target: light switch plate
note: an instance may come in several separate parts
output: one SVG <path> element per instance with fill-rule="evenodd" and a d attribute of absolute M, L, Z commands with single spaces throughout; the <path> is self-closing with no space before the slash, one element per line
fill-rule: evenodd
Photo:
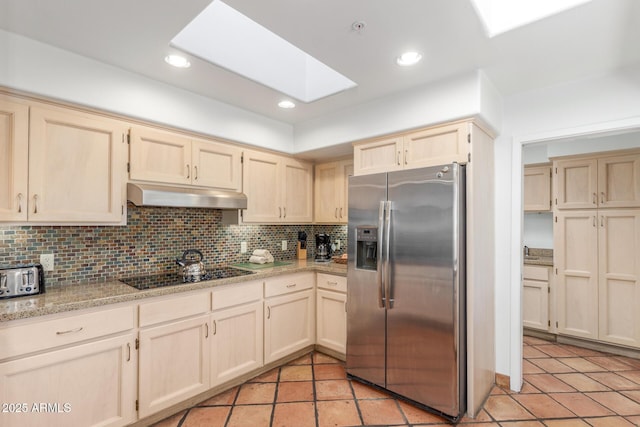
<path fill-rule="evenodd" d="M 41 254 L 40 257 L 40 264 L 42 264 L 44 272 L 45 271 L 53 271 L 54 269 L 54 254 Z"/>
<path fill-rule="evenodd" d="M 240 253 L 245 254 L 243 253 L 247 253 L 247 243 L 246 241 L 242 241 L 240 245 Z"/>
<path fill-rule="evenodd" d="M 341 249 L 341 242 L 340 240 L 336 240 L 335 242 L 336 246 L 336 249 L 339 250 Z"/>
<path fill-rule="evenodd" d="M 283 251 L 287 250 L 287 242 L 286 240 L 282 240 L 282 249 Z"/>

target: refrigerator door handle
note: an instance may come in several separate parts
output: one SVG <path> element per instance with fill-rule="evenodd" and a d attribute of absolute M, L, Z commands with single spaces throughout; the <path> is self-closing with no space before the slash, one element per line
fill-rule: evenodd
<path fill-rule="evenodd" d="M 382 259 L 384 251 L 383 248 L 383 236 L 386 201 L 380 201 L 378 219 L 378 233 L 377 239 L 379 248 L 376 261 L 378 294 L 378 302 L 380 308 L 385 308 L 384 279 L 383 268 L 383 263 Z"/>
<path fill-rule="evenodd" d="M 394 301 L 391 296 L 391 281 L 390 258 L 390 238 L 392 201 L 385 201 L 384 240 L 384 277 L 385 287 L 384 291 L 385 297 L 385 304 L 387 309 L 392 309 Z"/>

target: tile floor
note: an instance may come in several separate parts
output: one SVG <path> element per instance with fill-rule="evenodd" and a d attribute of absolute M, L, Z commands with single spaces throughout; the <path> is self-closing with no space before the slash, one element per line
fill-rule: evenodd
<path fill-rule="evenodd" d="M 292 426 L 297 427 L 356 426 L 444 426 L 449 424 L 441 418 L 390 397 L 374 389 L 347 379 L 342 362 L 320 353 L 312 353 L 281 367 L 275 369 L 162 421 L 154 427 L 191 427 L 195 426 L 224 427 Z M 530 337 L 524 337 L 524 386 L 519 394 L 495 387 L 476 419 L 462 419 L 460 425 L 466 427 L 614 427 L 640 426 L 640 360 L 606 354 L 572 346 L 553 343 Z"/>

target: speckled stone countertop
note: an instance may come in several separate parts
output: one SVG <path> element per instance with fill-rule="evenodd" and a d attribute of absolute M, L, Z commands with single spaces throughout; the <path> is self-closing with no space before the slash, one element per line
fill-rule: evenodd
<path fill-rule="evenodd" d="M 530 265 L 553 266 L 553 249 L 549 249 L 529 248 L 529 256 L 524 256 L 523 261 L 524 265 Z"/>
<path fill-rule="evenodd" d="M 4 322 L 113 304 L 202 289 L 212 288 L 216 286 L 238 283 L 285 274 L 307 271 L 312 271 L 342 276 L 346 276 L 347 270 L 346 265 L 332 262 L 328 263 L 316 263 L 312 260 L 291 260 L 289 265 L 257 270 L 254 274 L 229 278 L 177 285 L 144 290 L 138 290 L 117 280 L 65 285 L 56 285 L 46 289 L 46 293 L 30 297 L 22 297 L 0 300 L 0 322 Z"/>

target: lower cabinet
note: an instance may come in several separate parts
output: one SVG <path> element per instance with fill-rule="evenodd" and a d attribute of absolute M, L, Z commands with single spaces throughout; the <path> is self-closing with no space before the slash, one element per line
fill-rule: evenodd
<path fill-rule="evenodd" d="M 210 386 L 213 387 L 263 366 L 263 304 L 262 300 L 263 286 L 261 280 L 247 283 L 236 284 L 214 288 L 212 295 L 213 306 L 211 346 L 211 377 Z"/>
<path fill-rule="evenodd" d="M 523 326 L 528 328 L 546 331 L 550 330 L 551 326 L 549 305 L 550 287 L 550 267 L 542 266 L 525 265 L 523 269 L 522 312 L 523 322 Z"/>
<path fill-rule="evenodd" d="M 316 307 L 316 343 L 319 345 L 346 355 L 346 303 L 347 299 L 346 292 L 346 277 L 335 276 L 322 273 L 317 273 Z"/>
<path fill-rule="evenodd" d="M 315 344 L 314 280 L 315 273 L 309 272 L 271 278 L 265 281 L 264 360 L 265 364 L 278 360 L 302 348 Z"/>

